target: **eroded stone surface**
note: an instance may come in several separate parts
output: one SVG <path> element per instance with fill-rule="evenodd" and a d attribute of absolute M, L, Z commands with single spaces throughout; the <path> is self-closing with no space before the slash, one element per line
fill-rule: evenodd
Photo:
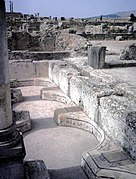
<path fill-rule="evenodd" d="M 14 103 L 21 102 L 23 99 L 22 94 L 20 89 L 11 89 L 12 102 Z"/>
<path fill-rule="evenodd" d="M 105 84 L 100 82 L 98 83 L 95 81 L 89 78 L 90 77 L 75 76 L 70 79 L 70 96 L 72 100 L 73 101 L 82 108 L 89 117 L 93 120 L 97 122 L 98 122 L 98 117 L 99 103 L 99 99 L 104 96 L 109 96 L 114 93 L 114 91 L 110 86 L 106 85 Z"/>
<path fill-rule="evenodd" d="M 30 116 L 29 111 L 14 111 L 14 119 L 16 122 L 17 128 L 23 133 L 28 131 L 31 130 L 32 126 Z"/>
<path fill-rule="evenodd" d="M 47 169 L 43 161 L 41 160 L 28 160 L 30 161 L 25 161 L 24 165 L 25 169 L 25 175 L 26 179 L 50 179 L 50 177 Z"/>
<path fill-rule="evenodd" d="M 71 101 L 71 100 L 68 96 L 63 93 L 58 89 L 56 87 L 56 90 L 51 90 L 47 88 L 46 90 L 46 88 L 42 88 L 40 92 L 40 95 L 41 99 L 51 101 L 57 101 L 65 104 L 69 104 Z"/>
<path fill-rule="evenodd" d="M 10 100 L 11 102 L 10 89 L 10 85 L 8 84 L 0 84 L 0 129 L 3 129 L 9 127 L 12 123 L 12 118 L 11 105 Z"/>
<path fill-rule="evenodd" d="M 116 96 L 112 95 L 114 96 L 105 97 L 101 98 L 100 101 L 100 108 L 99 123 L 104 131 L 115 141 L 125 150 L 131 155 L 131 157 L 135 158 L 135 153 L 136 149 L 134 143 L 136 136 L 135 132 L 131 132 L 129 131 L 133 131 L 135 127 L 135 120 L 133 119 L 136 119 L 135 111 L 136 107 L 134 101 L 131 101 L 131 103 L 129 98 Z M 134 122 L 132 126 L 131 124 L 132 118 Z"/>
<path fill-rule="evenodd" d="M 132 44 L 128 46 L 123 50 L 123 51 L 120 57 L 121 60 L 136 60 L 136 44 Z"/>
<path fill-rule="evenodd" d="M 121 150 L 118 150 L 114 151 L 108 152 L 96 154 L 94 155 L 90 153 L 86 153 L 82 156 L 82 160 L 81 165 L 83 169 L 89 178 L 93 179 L 100 178 L 107 178 L 124 179 L 129 178 L 131 179 L 136 178 L 136 170 L 134 170 L 135 166 L 134 162 L 122 151 Z"/>
<path fill-rule="evenodd" d="M 104 68 L 105 64 L 105 55 L 106 47 L 98 46 L 92 46 L 88 48 L 88 65 L 92 67 L 94 68 L 92 69 L 99 69 Z"/>

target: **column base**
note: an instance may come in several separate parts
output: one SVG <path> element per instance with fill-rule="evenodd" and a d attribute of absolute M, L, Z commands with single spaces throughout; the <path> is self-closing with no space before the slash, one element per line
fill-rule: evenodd
<path fill-rule="evenodd" d="M 25 149 L 22 135 L 16 128 L 15 124 L 14 122 L 11 126 L 6 129 L 0 130 L 0 179 L 24 179 L 24 173 L 23 160 L 25 156 Z"/>

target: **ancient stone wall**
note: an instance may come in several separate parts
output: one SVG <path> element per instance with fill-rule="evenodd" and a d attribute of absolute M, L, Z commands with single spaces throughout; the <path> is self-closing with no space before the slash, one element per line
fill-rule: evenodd
<path fill-rule="evenodd" d="M 31 60 L 25 61 L 17 60 L 19 61 L 15 60 L 17 61 L 9 61 L 9 70 L 10 78 L 13 79 L 26 79 L 33 78 L 44 77 L 48 77 L 48 61 L 38 61 L 40 62 L 34 61 L 32 62 Z"/>
<path fill-rule="evenodd" d="M 70 97 L 72 101 L 76 103 L 97 125 L 102 128 L 107 135 L 118 145 L 129 154 L 134 159 L 136 159 L 136 154 L 135 156 L 136 151 L 135 142 L 136 136 L 135 132 L 136 108 L 136 92 L 135 88 L 126 84 L 122 84 L 109 75 L 106 75 L 99 70 L 93 70 L 91 67 L 79 65 L 73 65 L 59 61 L 57 62 L 49 62 L 49 76 L 60 88 L 60 89 Z"/>
<path fill-rule="evenodd" d="M 58 59 L 62 60 L 67 57 L 69 57 L 70 53 L 68 52 L 37 52 L 19 51 L 12 51 L 14 52 L 9 52 L 9 54 L 10 78 L 15 79 L 24 79 L 35 78 L 44 77 L 48 77 L 48 64 L 50 60 L 58 60 Z"/>
<path fill-rule="evenodd" d="M 27 49 L 31 50 L 31 49 L 35 50 L 39 50 L 39 38 L 38 36 L 34 36 L 34 37 L 29 34 L 30 33 L 24 32 L 12 32 L 11 36 L 8 39 L 8 48 L 11 50 L 29 50 Z"/>
<path fill-rule="evenodd" d="M 115 37 L 121 36 L 122 38 L 122 40 L 129 40 L 136 39 L 136 34 L 127 34 L 121 33 L 113 34 L 111 33 L 107 34 L 109 33 L 103 34 L 87 34 L 81 33 L 83 34 L 78 34 L 81 35 L 83 37 L 84 37 L 89 40 L 114 40 L 117 38 Z"/>

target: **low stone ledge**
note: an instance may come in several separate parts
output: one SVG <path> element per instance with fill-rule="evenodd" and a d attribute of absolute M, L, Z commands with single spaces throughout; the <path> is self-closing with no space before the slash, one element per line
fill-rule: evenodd
<path fill-rule="evenodd" d="M 124 179 L 128 179 L 126 178 L 132 179 L 136 178 L 136 165 L 127 155 L 127 154 L 120 150 L 116 150 L 114 151 L 102 152 L 104 153 L 99 152 L 99 154 L 92 154 L 89 152 L 83 154 L 82 157 L 81 166 L 84 171 L 88 177 L 89 178 L 93 179 L 100 178 L 105 178 Z"/>
<path fill-rule="evenodd" d="M 34 78 L 34 86 L 46 86 L 44 87 L 49 88 L 56 87 L 56 86 L 53 82 L 48 79 L 44 78 Z"/>
<path fill-rule="evenodd" d="M 27 86 L 44 86 L 48 88 L 49 87 L 56 87 L 56 85 L 48 79 L 44 78 L 34 78 L 32 79 L 21 79 L 23 80 L 11 79 L 10 82 L 10 86 L 13 88 Z"/>
<path fill-rule="evenodd" d="M 58 124 L 58 125 L 63 126 L 65 126 L 77 128 L 87 131 L 91 133 L 96 137 L 100 144 L 101 143 L 102 143 L 104 139 L 104 134 L 102 130 L 98 127 L 96 123 L 91 120 L 91 119 L 87 117 L 85 113 L 78 108 L 76 112 L 69 112 L 68 113 L 67 108 L 62 108 L 64 109 L 59 109 L 55 110 L 54 114 L 54 118 Z M 75 108 L 74 110 L 76 110 Z"/>
<path fill-rule="evenodd" d="M 30 86 L 34 86 L 34 80 L 32 79 L 23 79 L 19 80 L 15 79 L 11 79 L 10 81 L 10 85 L 12 88 L 19 87 Z"/>
<path fill-rule="evenodd" d="M 136 178 L 136 171 L 135 167 L 136 165 L 132 159 L 123 151 L 118 147 L 115 145 L 113 141 L 109 139 L 97 125 L 97 124 L 92 121 L 91 120 L 91 119 L 87 117 L 83 111 L 72 112 L 68 112 L 67 109 L 63 108 L 64 109 L 57 109 L 54 114 L 54 117 L 59 125 L 62 126 L 66 126 L 78 128 L 89 132 L 95 135 L 99 142 L 99 145 L 92 149 L 85 152 L 83 154 L 81 158 L 81 166 L 87 176 L 92 179 L 101 178 L 107 178 L 124 179 L 129 178 L 131 179 Z"/>
<path fill-rule="evenodd" d="M 28 179 L 50 179 L 50 176 L 46 167 L 43 161 L 41 160 L 37 160 L 33 161 L 35 160 L 31 160 L 29 161 L 25 161 L 24 165 L 25 171 L 25 178 Z"/>
<path fill-rule="evenodd" d="M 22 60 L 28 59 L 32 59 L 36 61 L 43 60 L 51 60 L 55 59 L 57 60 L 61 60 L 65 58 L 68 58 L 70 56 L 70 52 L 66 51 L 57 51 L 51 52 L 47 51 L 49 52 L 39 51 L 30 51 L 24 50 L 26 51 L 13 51 L 9 52 L 9 60 L 15 60 L 24 59 Z"/>
<path fill-rule="evenodd" d="M 66 104 L 70 104 L 72 102 L 70 98 L 59 90 L 60 89 L 53 91 L 55 90 L 48 90 L 48 88 L 46 89 L 47 88 L 42 88 L 40 91 L 40 95 L 41 99 L 51 101 L 55 101 L 60 102 Z"/>
<path fill-rule="evenodd" d="M 19 130 L 19 131 L 23 133 L 31 130 L 32 126 L 31 122 L 30 117 L 29 111 L 14 111 L 13 115 L 14 113 L 14 119 L 16 122 L 17 127 Z"/>

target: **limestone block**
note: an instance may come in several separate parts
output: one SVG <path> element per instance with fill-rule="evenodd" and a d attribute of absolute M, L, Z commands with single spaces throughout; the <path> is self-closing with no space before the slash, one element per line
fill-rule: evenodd
<path fill-rule="evenodd" d="M 59 86 L 62 91 L 67 95 L 69 95 L 69 81 L 72 76 L 75 76 L 79 74 L 79 73 L 76 69 L 70 68 L 62 68 L 61 70 L 60 68 L 59 79 Z"/>
<path fill-rule="evenodd" d="M 99 76 L 100 75 L 96 73 L 96 69 L 95 71 L 92 67 L 88 66 L 84 66 L 86 67 L 83 67 L 81 71 L 81 75 L 84 76 L 91 78 L 93 80 L 94 80 L 99 83 L 100 82 L 102 82 L 102 78 Z"/>
<path fill-rule="evenodd" d="M 31 130 L 32 125 L 31 124 L 30 116 L 29 111 L 14 111 L 13 115 L 14 113 L 14 119 L 16 122 L 17 128 L 23 133 L 28 131 Z"/>
<path fill-rule="evenodd" d="M 100 46 L 92 46 L 88 48 L 88 65 L 94 68 L 95 69 L 100 69 L 104 67 L 105 65 L 105 55 L 106 47 L 102 46 L 104 47 Z"/>
<path fill-rule="evenodd" d="M 61 68 L 66 68 L 67 64 L 65 61 L 61 61 L 57 60 L 59 61 L 53 61 L 49 62 L 49 78 L 55 82 L 53 83 L 57 83 L 55 84 L 59 85 L 59 73 Z"/>
<path fill-rule="evenodd" d="M 114 40 L 121 41 L 123 40 L 122 36 L 116 36 L 116 39 Z"/>
<path fill-rule="evenodd" d="M 34 81 L 34 86 L 45 86 L 43 87 L 48 88 L 51 87 L 49 88 L 53 87 L 52 88 L 57 86 L 52 82 L 52 81 L 47 78 L 35 78 Z"/>
<path fill-rule="evenodd" d="M 132 44 L 128 46 L 123 50 L 123 51 L 120 56 L 120 59 L 123 60 L 136 60 L 136 44 Z"/>
<path fill-rule="evenodd" d="M 103 131 L 99 128 L 97 124 L 88 117 L 87 116 L 86 114 L 77 107 L 76 108 L 75 106 L 74 111 L 70 111 L 70 112 L 66 109 L 68 108 L 62 108 L 55 110 L 54 114 L 54 118 L 56 121 L 58 125 L 63 126 L 67 126 L 81 129 L 89 132 L 93 134 L 97 139 L 100 143 L 104 140 L 104 135 Z"/>
<path fill-rule="evenodd" d="M 25 173 L 26 179 L 50 179 L 50 177 L 47 169 L 43 161 L 41 160 L 37 160 L 33 161 L 35 160 L 31 160 L 29 161 L 25 161 L 24 165 L 25 171 Z"/>
<path fill-rule="evenodd" d="M 17 87 L 29 86 L 33 86 L 34 84 L 34 80 L 32 79 L 19 79 L 21 80 L 17 80 Z"/>
<path fill-rule="evenodd" d="M 103 97 L 100 99 L 99 118 L 99 124 L 106 133 L 109 136 L 128 153 L 130 153 L 131 157 L 136 158 L 136 144 L 135 146 L 136 140 L 136 133 L 134 132 L 136 120 L 136 104 L 132 99 L 131 102 L 129 98 L 112 95 L 107 97 Z"/>
<path fill-rule="evenodd" d="M 100 178 L 105 178 L 124 179 L 128 179 L 126 178 L 132 179 L 136 178 L 136 166 L 126 153 L 120 150 L 116 150 L 114 151 L 107 151 L 102 153 L 100 152 L 97 154 L 93 154 L 93 152 L 87 152 L 82 155 L 82 157 L 81 166 L 84 171 L 88 177 L 89 178 L 93 179 Z"/>
<path fill-rule="evenodd" d="M 71 99 L 69 97 L 59 90 L 60 89 L 53 91 L 55 90 L 49 90 L 45 88 L 42 88 L 40 91 L 40 95 L 41 99 L 51 101 L 57 101 L 62 103 L 67 104 L 71 103 Z"/>
<path fill-rule="evenodd" d="M 36 77 L 35 73 L 36 69 L 35 71 L 35 66 L 32 61 L 33 60 L 29 60 L 25 61 L 21 60 L 15 61 L 15 60 L 13 61 L 9 61 L 9 72 L 10 78 L 15 79 L 25 79 L 32 78 Z"/>
<path fill-rule="evenodd" d="M 20 89 L 11 89 L 11 96 L 14 98 L 10 100 L 14 101 L 12 102 L 15 103 L 23 101 L 22 93 Z"/>
<path fill-rule="evenodd" d="M 39 78 L 37 77 L 41 78 L 39 77 L 45 77 L 43 78 L 48 77 L 48 74 L 49 64 L 48 60 L 43 60 L 45 61 L 33 61 L 33 64 L 32 64 L 35 71 L 35 77 Z"/>
<path fill-rule="evenodd" d="M 69 84 L 70 82 L 70 88 L 69 95 L 72 101 L 76 103 L 74 104 L 76 104 L 82 108 L 82 100 L 81 102 L 82 97 L 82 93 L 83 83 L 83 79 L 85 78 L 89 79 L 86 77 L 78 76 L 74 76 L 70 79 Z"/>
<path fill-rule="evenodd" d="M 70 97 L 77 105 L 81 107 L 86 114 L 93 120 L 98 123 L 99 102 L 99 99 L 104 96 L 108 96 L 114 93 L 114 90 L 109 86 L 102 83 L 97 83 L 93 80 L 91 78 L 79 76 L 75 76 L 70 79 Z"/>
<path fill-rule="evenodd" d="M 114 90 L 110 88 L 110 87 L 100 83 L 100 84 L 95 85 L 90 88 L 90 92 L 89 94 L 86 90 L 88 89 L 85 87 L 83 88 L 85 96 L 84 94 L 83 97 L 83 102 L 84 110 L 92 120 L 96 122 L 98 125 L 99 123 L 99 103 L 101 98 L 105 96 L 109 96 L 113 94 L 114 94 Z M 86 97 L 86 101 L 84 100 Z M 88 100 L 88 105 L 87 103 Z"/>
<path fill-rule="evenodd" d="M 108 85 L 113 86 L 117 83 L 117 80 L 112 77 L 111 75 L 107 74 L 101 70 L 95 70 L 91 68 L 93 67 L 84 66 L 86 67 L 82 68 L 81 73 L 81 75 L 86 76 L 92 79 L 93 82 L 93 80 L 97 82 L 96 83 L 102 82 Z"/>
<path fill-rule="evenodd" d="M 18 86 L 17 83 L 17 79 L 10 79 L 10 87 L 13 88 Z"/>
<path fill-rule="evenodd" d="M 9 70 L 10 78 L 15 79 L 24 79 L 33 78 L 44 77 L 48 77 L 48 62 L 47 60 L 41 61 L 24 60 L 9 60 Z"/>

